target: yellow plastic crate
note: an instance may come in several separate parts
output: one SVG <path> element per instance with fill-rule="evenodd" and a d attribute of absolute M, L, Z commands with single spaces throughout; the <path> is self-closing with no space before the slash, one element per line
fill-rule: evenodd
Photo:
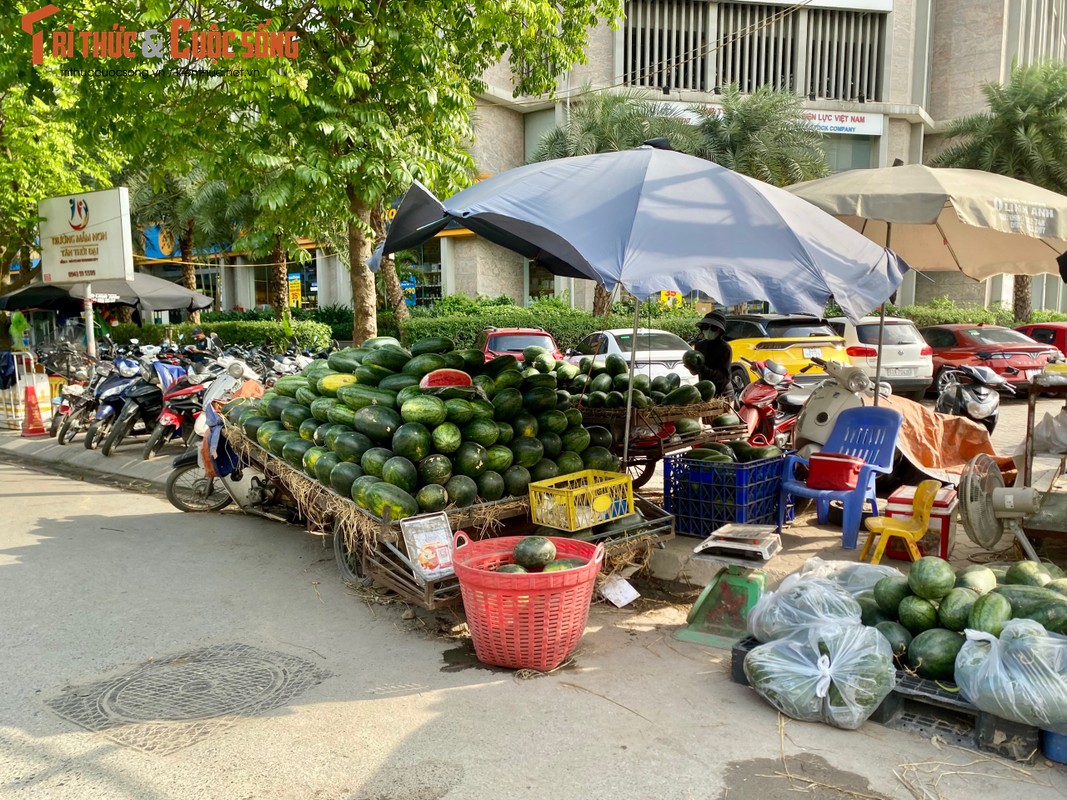
<path fill-rule="evenodd" d="M 574 532 L 633 514 L 634 508 L 632 481 L 629 475 L 595 470 L 587 470 L 560 477 L 529 483 L 531 517 L 534 523 L 566 532 Z"/>

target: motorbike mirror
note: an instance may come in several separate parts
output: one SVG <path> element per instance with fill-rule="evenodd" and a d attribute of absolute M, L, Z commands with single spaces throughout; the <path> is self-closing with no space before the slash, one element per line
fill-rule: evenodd
<path fill-rule="evenodd" d="M 131 338 L 129 341 L 131 345 L 136 346 L 139 344 L 139 339 L 135 338 Z"/>

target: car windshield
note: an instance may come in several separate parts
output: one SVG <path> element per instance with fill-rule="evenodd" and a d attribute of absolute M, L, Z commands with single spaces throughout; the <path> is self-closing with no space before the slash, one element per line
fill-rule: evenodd
<path fill-rule="evenodd" d="M 553 339 L 545 334 L 530 333 L 532 334 L 503 334 L 490 336 L 488 344 L 489 349 L 498 352 L 517 353 L 530 346 L 538 346 L 543 347 L 550 351 L 555 351 L 555 345 Z"/>
<path fill-rule="evenodd" d="M 911 323 L 891 322 L 886 322 L 884 330 L 883 343 L 887 345 L 901 345 L 922 344 L 923 341 L 915 327 Z M 879 344 L 879 324 L 863 324 L 856 327 L 859 343 L 875 345 Z"/>
<path fill-rule="evenodd" d="M 786 320 L 767 321 L 766 325 L 769 338 L 799 338 L 817 336 L 837 336 L 828 324 L 818 321 Z"/>
<path fill-rule="evenodd" d="M 1010 345 L 1034 343 L 1030 338 L 1018 332 L 1005 328 L 984 327 L 968 329 L 965 332 L 968 337 L 979 344 L 1006 344 Z"/>
<path fill-rule="evenodd" d="M 667 332 L 656 332 L 652 333 L 638 333 L 636 337 L 637 352 L 673 350 L 684 350 L 689 349 L 689 345 L 679 337 Z M 616 334 L 615 338 L 622 353 L 630 353 L 635 338 L 633 334 Z"/>

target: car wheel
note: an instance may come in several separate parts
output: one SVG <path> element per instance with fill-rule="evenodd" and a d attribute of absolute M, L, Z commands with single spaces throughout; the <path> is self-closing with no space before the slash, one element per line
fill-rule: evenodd
<path fill-rule="evenodd" d="M 731 370 L 730 379 L 735 395 L 739 397 L 744 388 L 751 382 L 747 371 L 739 368 L 735 368 Z"/>

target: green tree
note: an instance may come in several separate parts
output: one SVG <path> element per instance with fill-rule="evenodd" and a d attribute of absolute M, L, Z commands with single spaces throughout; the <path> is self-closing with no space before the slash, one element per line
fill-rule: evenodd
<path fill-rule="evenodd" d="M 617 92 L 595 92 L 588 83 L 578 94 L 578 98 L 570 103 L 568 117 L 563 124 L 547 132 L 540 141 L 532 157 L 531 162 L 631 149 L 652 138 L 666 138 L 675 150 L 694 154 L 701 145 L 700 137 L 678 106 L 658 102 L 643 90 L 632 88 Z"/>
<path fill-rule="evenodd" d="M 701 146 L 701 138 L 684 113 L 676 106 L 655 101 L 647 92 L 639 89 L 629 89 L 618 92 L 595 92 L 588 83 L 579 94 L 579 99 L 571 102 L 567 120 L 542 137 L 532 157 L 531 162 L 631 149 L 652 138 L 666 138 L 674 149 L 694 154 Z M 595 285 L 593 309 L 595 314 L 606 314 L 611 304 L 611 294 L 599 283 Z"/>
<path fill-rule="evenodd" d="M 988 107 L 986 111 L 953 120 L 945 130 L 946 140 L 952 144 L 931 161 L 932 166 L 978 169 L 1008 176 L 1063 194 L 1067 194 L 1067 63 L 1056 61 L 1027 66 L 1014 66 L 1007 84 L 987 83 L 981 87 Z M 1015 275 L 1013 309 L 1017 321 L 1026 322 L 1032 314 L 1031 275 Z"/>
<path fill-rule="evenodd" d="M 742 94 L 737 85 L 728 85 L 722 89 L 721 107 L 696 108 L 701 117 L 700 130 L 704 140 L 698 154 L 730 169 L 777 186 L 783 186 L 828 175 L 830 170 L 821 142 L 823 135 L 804 118 L 800 97 L 766 86 L 758 87 L 752 94 Z"/>

